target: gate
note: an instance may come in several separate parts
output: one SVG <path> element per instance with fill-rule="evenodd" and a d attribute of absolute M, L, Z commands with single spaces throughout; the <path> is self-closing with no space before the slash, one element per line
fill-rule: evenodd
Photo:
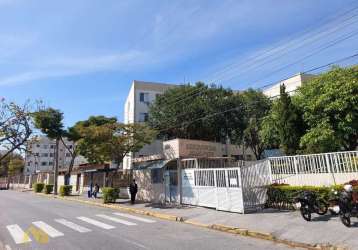
<path fill-rule="evenodd" d="M 179 202 L 178 191 L 178 177 L 177 170 L 167 170 L 164 172 L 165 192 L 165 201 L 167 202 L 174 203 Z"/>
<path fill-rule="evenodd" d="M 240 168 L 212 168 L 210 169 L 184 169 L 182 172 L 182 202 L 186 204 L 194 205 L 217 208 L 215 209 L 220 210 L 235 212 L 244 213 L 244 208 L 241 183 L 241 177 Z"/>

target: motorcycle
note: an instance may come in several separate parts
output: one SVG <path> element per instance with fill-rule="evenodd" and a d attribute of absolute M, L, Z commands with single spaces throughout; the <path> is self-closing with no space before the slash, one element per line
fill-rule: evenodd
<path fill-rule="evenodd" d="M 327 213 L 328 209 L 328 205 L 324 200 L 319 198 L 314 192 L 308 191 L 304 191 L 301 195 L 301 196 L 296 199 L 296 203 L 297 202 L 301 203 L 300 212 L 303 218 L 307 221 L 311 221 L 311 215 L 312 213 L 316 213 L 320 215 L 323 215 Z"/>
<path fill-rule="evenodd" d="M 340 195 L 338 203 L 339 203 L 339 208 L 340 210 L 339 215 L 342 222 L 345 226 L 350 227 L 351 225 L 351 216 L 358 217 L 358 199 L 357 194 L 353 192 L 353 189 L 351 185 L 345 185 L 343 190 Z"/>

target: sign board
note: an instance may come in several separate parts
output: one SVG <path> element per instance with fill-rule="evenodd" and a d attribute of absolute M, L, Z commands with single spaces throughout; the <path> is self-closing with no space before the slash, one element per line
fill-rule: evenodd
<path fill-rule="evenodd" d="M 195 182 L 194 181 L 194 172 L 191 170 L 186 170 L 182 172 L 182 184 L 184 187 L 187 186 L 194 186 Z"/>

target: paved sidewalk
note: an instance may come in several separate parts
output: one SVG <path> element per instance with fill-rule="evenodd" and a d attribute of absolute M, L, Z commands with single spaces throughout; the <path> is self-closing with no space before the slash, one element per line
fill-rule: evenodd
<path fill-rule="evenodd" d="M 219 211 L 212 209 L 200 207 L 184 206 L 165 206 L 147 203 L 139 203 L 132 206 L 128 200 L 117 200 L 116 206 L 132 209 L 144 210 L 151 213 L 168 215 L 174 217 L 181 217 L 184 221 L 203 226 L 213 225 L 222 225 L 229 227 L 245 229 L 272 234 L 275 238 L 304 243 L 313 245 L 320 244 L 324 245 L 329 244 L 337 246 L 345 246 L 351 249 L 358 249 L 358 219 L 352 219 L 353 225 L 350 229 L 346 227 L 340 222 L 339 216 L 332 216 L 328 213 L 327 215 L 323 216 L 314 215 L 311 222 L 305 222 L 298 211 L 280 211 L 272 209 L 267 209 L 261 212 L 246 214 L 241 214 Z M 101 199 L 89 199 L 82 196 L 72 197 L 72 198 L 99 203 L 103 203 Z"/>

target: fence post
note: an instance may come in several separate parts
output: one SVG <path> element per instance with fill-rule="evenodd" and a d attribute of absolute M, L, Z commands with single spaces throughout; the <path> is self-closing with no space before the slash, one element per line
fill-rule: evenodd
<path fill-rule="evenodd" d="M 296 157 L 298 156 L 295 156 L 293 157 L 294 163 L 295 174 L 298 175 L 299 174 L 298 170 L 297 161 Z"/>
<path fill-rule="evenodd" d="M 273 177 L 271 165 L 270 158 L 268 158 L 267 161 L 269 172 L 270 185 L 271 184 L 273 184 Z"/>
<path fill-rule="evenodd" d="M 327 166 L 327 169 L 328 173 L 331 173 L 333 179 L 334 185 L 336 185 L 336 181 L 334 175 L 334 171 L 332 171 L 331 165 L 330 163 L 329 154 L 325 154 L 325 158 Z"/>

